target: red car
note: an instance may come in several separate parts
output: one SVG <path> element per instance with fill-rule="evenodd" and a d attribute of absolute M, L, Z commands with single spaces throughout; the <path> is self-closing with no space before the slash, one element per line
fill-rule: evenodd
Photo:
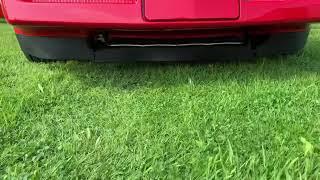
<path fill-rule="evenodd" d="M 8 22 L 13 25 L 22 50 L 31 61 L 43 61 L 75 59 L 80 60 L 89 60 L 97 62 L 104 61 L 118 61 L 125 60 L 130 61 L 209 60 L 219 58 L 248 58 L 252 57 L 294 53 L 303 48 L 307 39 L 310 23 L 320 21 L 320 0 L 2 0 L 3 9 Z"/>
<path fill-rule="evenodd" d="M 3 18 L 2 8 L 1 5 L 1 1 L 0 3 L 0 18 Z"/>

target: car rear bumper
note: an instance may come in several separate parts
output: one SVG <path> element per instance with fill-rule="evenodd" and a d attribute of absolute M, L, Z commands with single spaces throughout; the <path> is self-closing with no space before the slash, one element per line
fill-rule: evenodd
<path fill-rule="evenodd" d="M 86 38 L 64 37 L 46 37 L 26 36 L 17 34 L 17 38 L 21 47 L 21 48 L 26 55 L 46 60 L 68 60 L 73 59 L 85 61 L 100 62 L 126 62 L 165 61 L 206 61 L 219 60 L 250 59 L 256 57 L 262 57 L 283 54 L 291 54 L 295 53 L 303 48 L 307 39 L 309 30 L 300 32 L 278 33 L 273 35 L 264 40 L 262 43 L 253 39 L 239 44 L 225 43 L 217 45 L 210 44 L 204 45 L 172 46 L 115 46 L 117 47 L 109 46 L 101 47 L 92 45 Z"/>
<path fill-rule="evenodd" d="M 274 24 L 307 23 L 320 21 L 320 0 L 240 0 L 239 3 L 240 10 L 238 19 L 211 19 L 201 20 L 157 21 L 150 21 L 144 17 L 144 7 L 143 0 L 60 0 L 2 0 L 5 11 L 5 15 L 8 22 L 14 25 L 52 26 L 73 27 L 81 28 L 126 29 L 164 29 L 197 28 L 214 28 L 237 27 L 252 26 Z"/>

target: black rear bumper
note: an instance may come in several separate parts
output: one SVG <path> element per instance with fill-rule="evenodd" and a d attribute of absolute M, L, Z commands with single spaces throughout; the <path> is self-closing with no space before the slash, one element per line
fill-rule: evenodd
<path fill-rule="evenodd" d="M 77 60 L 97 62 L 121 62 L 125 61 L 129 62 L 146 61 L 202 61 L 219 60 L 242 59 L 264 56 L 295 53 L 303 48 L 306 42 L 308 36 L 308 32 L 293 32 L 291 33 L 282 33 L 262 38 L 250 39 L 245 43 L 236 45 L 229 44 L 223 45 L 225 44 L 206 46 L 198 46 L 200 45 L 169 47 L 156 46 L 148 47 L 111 47 L 97 48 L 91 42 L 84 38 L 62 38 L 40 37 L 36 37 L 17 35 L 20 46 L 23 52 L 28 56 L 30 56 L 45 60 Z"/>

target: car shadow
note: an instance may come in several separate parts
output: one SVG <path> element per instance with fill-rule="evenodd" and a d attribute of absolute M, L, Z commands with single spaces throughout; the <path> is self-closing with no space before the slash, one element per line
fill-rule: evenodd
<path fill-rule="evenodd" d="M 316 38 L 311 38 L 308 43 L 304 51 L 296 55 L 276 57 L 272 58 L 262 58 L 246 60 L 239 60 L 219 61 L 215 60 L 209 61 L 200 61 L 173 63 L 128 63 L 106 64 L 85 63 L 73 62 L 69 62 L 65 65 L 53 65 L 49 68 L 61 68 L 68 73 L 72 73 L 78 80 L 89 88 L 99 87 L 104 88 L 117 88 L 123 90 L 133 90 L 141 88 L 159 88 L 192 84 L 197 85 L 202 85 L 215 82 L 247 84 L 257 81 L 269 80 L 276 81 L 285 81 L 294 78 L 311 75 L 312 74 L 318 76 L 320 71 L 320 40 Z"/>

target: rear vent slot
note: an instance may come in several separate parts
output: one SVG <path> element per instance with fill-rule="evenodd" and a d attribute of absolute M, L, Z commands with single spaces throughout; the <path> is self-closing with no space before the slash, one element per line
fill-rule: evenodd
<path fill-rule="evenodd" d="M 208 38 L 204 39 L 176 39 L 170 40 L 150 39 L 115 39 L 111 41 L 109 41 L 107 45 L 111 47 L 131 47 L 129 46 L 136 47 L 151 47 L 155 46 L 162 47 L 160 46 L 167 47 L 171 47 L 192 46 L 204 46 L 225 45 L 239 45 L 243 44 L 243 41 L 238 41 L 240 40 L 235 38 L 215 39 Z"/>
<path fill-rule="evenodd" d="M 204 46 L 227 45 L 240 45 L 245 44 L 246 40 L 245 35 L 240 32 L 229 32 L 213 33 L 209 31 L 201 31 L 199 32 L 195 31 L 191 32 L 185 31 L 164 31 L 160 32 L 156 31 L 152 32 L 133 32 L 127 31 L 122 32 L 115 32 L 103 33 L 96 36 L 95 41 L 101 47 L 157 47 L 170 47 L 193 46 Z"/>

